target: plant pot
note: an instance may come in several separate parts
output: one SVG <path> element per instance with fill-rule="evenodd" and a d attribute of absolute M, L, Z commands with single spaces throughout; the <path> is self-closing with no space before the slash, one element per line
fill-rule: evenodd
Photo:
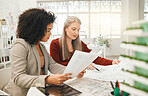
<path fill-rule="evenodd" d="M 6 25 L 6 21 L 1 21 L 1 25 Z"/>

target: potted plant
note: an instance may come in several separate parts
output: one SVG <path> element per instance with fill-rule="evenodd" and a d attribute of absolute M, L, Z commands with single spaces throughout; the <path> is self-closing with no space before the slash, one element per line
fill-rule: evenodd
<path fill-rule="evenodd" d="M 6 25 L 6 20 L 4 19 L 2 19 L 1 22 L 2 25 Z"/>
<path fill-rule="evenodd" d="M 103 46 L 104 43 L 108 49 L 109 48 L 111 47 L 110 40 L 111 42 L 111 40 L 107 38 L 106 38 L 100 34 L 100 36 L 96 38 L 96 42 L 101 46 Z"/>

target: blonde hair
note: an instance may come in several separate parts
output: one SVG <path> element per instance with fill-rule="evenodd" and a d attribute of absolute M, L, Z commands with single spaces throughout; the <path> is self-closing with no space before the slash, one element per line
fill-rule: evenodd
<path fill-rule="evenodd" d="M 66 33 L 65 29 L 69 27 L 72 23 L 76 22 L 80 24 L 81 24 L 80 18 L 79 20 L 77 17 L 73 16 L 68 16 L 68 17 L 65 22 L 64 25 L 63 32 L 61 38 L 59 39 L 60 45 L 62 49 L 62 54 L 63 60 L 69 59 L 70 58 L 70 54 L 68 49 L 67 46 L 66 37 Z M 75 40 L 72 40 L 72 44 L 74 52 L 76 50 L 82 51 L 82 47 L 81 42 L 79 35 L 78 36 Z"/>

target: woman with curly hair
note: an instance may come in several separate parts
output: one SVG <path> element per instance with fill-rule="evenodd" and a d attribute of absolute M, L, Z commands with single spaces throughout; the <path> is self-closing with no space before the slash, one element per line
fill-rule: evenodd
<path fill-rule="evenodd" d="M 9 83 L 4 87 L 4 91 L 12 96 L 26 96 L 27 93 L 30 87 L 45 87 L 46 84 L 50 84 L 59 85 L 63 83 L 64 81 L 73 78 L 69 76 L 73 73 L 62 74 L 59 74 L 47 75 L 48 70 L 52 73 L 62 73 L 66 67 L 59 64 L 56 64 L 49 55 L 44 45 L 40 43 L 40 41 L 47 42 L 51 34 L 51 30 L 53 26 L 53 24 L 55 20 L 55 15 L 51 12 L 47 12 L 43 9 L 34 8 L 25 11 L 19 16 L 19 20 L 17 28 L 17 39 L 13 46 L 12 45 L 11 54 L 12 74 L 11 79 Z M 82 72 L 76 77 L 82 77 L 84 73 L 84 72 Z"/>

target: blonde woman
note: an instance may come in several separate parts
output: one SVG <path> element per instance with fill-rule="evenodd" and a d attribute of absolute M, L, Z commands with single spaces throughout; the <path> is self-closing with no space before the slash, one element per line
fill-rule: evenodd
<path fill-rule="evenodd" d="M 78 18 L 73 16 L 69 16 L 66 20 L 64 24 L 63 32 L 61 37 L 56 39 L 52 40 L 50 47 L 50 54 L 53 59 L 58 63 L 62 65 L 67 66 L 67 65 L 73 54 L 75 50 L 83 51 L 85 52 L 89 52 L 91 51 L 84 42 L 80 40 L 79 33 L 81 22 Z M 99 65 L 108 65 L 117 64 L 121 61 L 114 59 L 116 60 L 110 60 L 100 57 L 97 58 L 97 59 L 92 62 Z M 95 67 L 92 64 L 88 67 Z"/>

